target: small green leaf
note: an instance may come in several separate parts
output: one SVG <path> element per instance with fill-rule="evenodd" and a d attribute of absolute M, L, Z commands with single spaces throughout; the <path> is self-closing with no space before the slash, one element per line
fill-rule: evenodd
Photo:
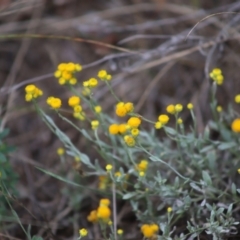
<path fill-rule="evenodd" d="M 237 146 L 236 142 L 228 142 L 224 143 L 221 143 L 218 147 L 219 150 L 225 150 L 230 149 Z"/>
<path fill-rule="evenodd" d="M 122 198 L 126 200 L 131 198 L 137 195 L 137 193 L 135 192 L 131 192 L 126 194 L 123 196 L 124 197 Z"/>
<path fill-rule="evenodd" d="M 208 185 L 212 185 L 212 181 L 210 175 L 209 176 L 208 172 L 204 171 L 202 171 L 202 175 L 204 182 Z"/>
<path fill-rule="evenodd" d="M 176 130 L 172 128 L 164 126 L 164 129 L 167 133 L 172 135 L 176 135 Z"/>

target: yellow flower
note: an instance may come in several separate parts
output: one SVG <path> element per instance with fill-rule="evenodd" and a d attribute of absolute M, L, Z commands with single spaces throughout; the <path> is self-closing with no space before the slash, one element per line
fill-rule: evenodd
<path fill-rule="evenodd" d="M 127 131 L 127 128 L 126 124 L 120 124 L 119 126 L 118 124 L 118 129 L 119 133 L 123 134 L 124 133 Z"/>
<path fill-rule="evenodd" d="M 126 108 L 123 106 L 117 106 L 116 109 L 116 115 L 120 117 L 122 117 L 126 116 L 127 112 Z"/>
<path fill-rule="evenodd" d="M 240 168 L 237 169 L 239 170 L 237 170 L 240 175 Z"/>
<path fill-rule="evenodd" d="M 31 84 L 29 86 L 28 84 L 25 88 L 26 95 L 25 96 L 25 100 L 28 102 L 32 101 L 34 99 L 38 98 L 38 97 L 43 95 L 43 94 L 42 90 L 36 87 L 35 85 Z"/>
<path fill-rule="evenodd" d="M 166 111 L 170 114 L 175 114 L 175 107 L 172 103 L 171 105 L 168 105 L 166 109 Z"/>
<path fill-rule="evenodd" d="M 107 164 L 109 165 L 105 165 L 107 166 L 105 167 L 108 172 L 112 170 L 112 168 L 113 168 L 111 164 Z"/>
<path fill-rule="evenodd" d="M 132 128 L 138 128 L 141 123 L 141 119 L 137 117 L 132 117 L 128 120 L 127 124 Z"/>
<path fill-rule="evenodd" d="M 36 86 L 32 84 L 31 85 L 27 85 L 25 88 L 25 92 L 28 93 L 34 94 L 33 93 L 35 92 L 36 88 Z"/>
<path fill-rule="evenodd" d="M 113 135 L 114 135 L 118 134 L 119 130 L 119 125 L 117 124 L 111 124 L 109 127 L 109 133 Z"/>
<path fill-rule="evenodd" d="M 187 106 L 188 109 L 191 110 L 192 110 L 194 106 L 193 105 L 192 103 L 188 103 Z"/>
<path fill-rule="evenodd" d="M 105 79 L 107 75 L 107 71 L 105 70 L 101 70 L 99 71 L 97 76 L 101 79 Z"/>
<path fill-rule="evenodd" d="M 121 172 L 117 171 L 119 172 L 115 172 L 114 176 L 116 177 L 120 177 L 122 175 Z"/>
<path fill-rule="evenodd" d="M 101 106 L 95 106 L 94 109 L 96 113 L 98 113 L 102 112 L 102 110 Z"/>
<path fill-rule="evenodd" d="M 71 72 L 75 71 L 75 64 L 71 62 L 67 63 L 65 68 L 66 70 Z"/>
<path fill-rule="evenodd" d="M 135 145 L 135 140 L 132 136 L 126 135 L 125 137 L 124 135 L 124 140 L 126 144 L 130 147 L 136 146 Z"/>
<path fill-rule="evenodd" d="M 66 80 L 63 78 L 59 78 L 58 82 L 61 86 L 62 85 L 66 84 Z"/>
<path fill-rule="evenodd" d="M 236 103 L 240 103 L 240 94 L 239 94 L 235 96 L 235 101 Z"/>
<path fill-rule="evenodd" d="M 167 210 L 168 213 L 171 213 L 172 212 L 172 208 L 170 207 L 168 207 Z"/>
<path fill-rule="evenodd" d="M 91 125 L 93 130 L 98 128 L 99 124 L 99 121 L 97 120 L 93 120 L 92 122 L 91 120 Z"/>
<path fill-rule="evenodd" d="M 27 93 L 25 96 L 25 101 L 29 102 L 32 101 L 33 97 L 34 96 L 30 93 Z"/>
<path fill-rule="evenodd" d="M 57 78 L 60 78 L 62 74 L 62 72 L 58 70 L 54 72 L 54 76 Z"/>
<path fill-rule="evenodd" d="M 69 98 L 68 101 L 68 105 L 72 107 L 74 107 L 80 104 L 80 98 L 77 96 L 73 96 Z"/>
<path fill-rule="evenodd" d="M 224 77 L 223 77 L 221 69 L 217 68 L 214 68 L 210 74 L 209 75 L 212 79 L 214 81 L 219 85 L 221 85 L 223 83 L 224 79 Z"/>
<path fill-rule="evenodd" d="M 140 129 L 134 128 L 131 130 L 131 134 L 135 137 L 138 136 L 140 131 L 138 130 Z"/>
<path fill-rule="evenodd" d="M 83 84 L 84 87 L 88 87 L 89 85 L 89 81 L 84 81 Z"/>
<path fill-rule="evenodd" d="M 145 176 L 145 172 L 144 171 L 140 171 L 139 174 L 140 178 L 141 177 Z"/>
<path fill-rule="evenodd" d="M 74 85 L 77 83 L 77 79 L 73 77 L 73 79 L 72 77 L 69 81 L 69 84 Z"/>
<path fill-rule="evenodd" d="M 110 227 L 113 223 L 110 219 L 107 224 L 108 224 Z"/>
<path fill-rule="evenodd" d="M 177 112 L 181 112 L 183 108 L 184 107 L 180 104 L 176 104 L 175 107 L 175 111 Z"/>
<path fill-rule="evenodd" d="M 169 119 L 169 117 L 167 115 L 163 114 L 161 115 L 159 115 L 158 119 L 161 124 L 163 124 L 163 125 L 168 123 Z"/>
<path fill-rule="evenodd" d="M 66 79 L 64 80 L 69 80 L 73 77 L 71 73 L 67 71 L 63 71 L 62 74 L 62 78 Z"/>
<path fill-rule="evenodd" d="M 219 113 L 223 111 L 221 110 L 223 110 L 221 106 L 217 106 L 216 110 L 218 111 L 216 112 L 220 112 Z"/>
<path fill-rule="evenodd" d="M 108 206 L 99 206 L 97 210 L 97 217 L 100 219 L 105 220 L 105 221 L 109 219 L 111 215 L 111 211 Z"/>
<path fill-rule="evenodd" d="M 66 70 L 67 64 L 65 63 L 60 63 L 57 68 L 58 70 L 62 71 Z"/>
<path fill-rule="evenodd" d="M 80 71 L 82 70 L 82 66 L 79 64 L 75 64 L 75 70 L 79 72 Z"/>
<path fill-rule="evenodd" d="M 59 109 L 61 106 L 61 99 L 53 97 L 48 97 L 47 102 L 48 106 L 49 105 L 54 109 Z"/>
<path fill-rule="evenodd" d="M 144 224 L 143 226 L 142 224 L 141 231 L 143 233 L 144 237 L 149 238 L 151 238 L 155 236 L 159 229 L 158 225 L 154 224 Z"/>
<path fill-rule="evenodd" d="M 118 235 L 122 235 L 123 234 L 123 230 L 122 229 L 118 229 L 117 232 Z"/>
<path fill-rule="evenodd" d="M 88 81 L 89 87 L 92 87 L 93 88 L 97 86 L 98 84 L 98 80 L 95 78 L 90 78 Z"/>
<path fill-rule="evenodd" d="M 85 113 L 83 112 L 74 112 L 73 115 L 76 119 L 78 119 L 82 121 L 85 120 Z"/>
<path fill-rule="evenodd" d="M 158 129 L 162 128 L 163 124 L 161 122 L 157 121 L 155 124 L 155 128 Z"/>
<path fill-rule="evenodd" d="M 64 154 L 65 152 L 66 151 L 62 148 L 58 148 L 57 150 L 57 154 L 60 156 Z"/>
<path fill-rule="evenodd" d="M 82 111 L 82 107 L 79 105 L 74 106 L 74 110 L 73 108 L 74 112 L 79 113 Z"/>
<path fill-rule="evenodd" d="M 232 131 L 236 133 L 240 133 L 240 118 L 238 118 L 234 120 L 231 125 Z"/>
<path fill-rule="evenodd" d="M 137 167 L 136 167 L 138 171 L 144 171 L 144 173 L 147 169 L 148 165 L 148 161 L 146 160 L 141 160 L 141 161 L 138 165 L 137 163 Z"/>
<path fill-rule="evenodd" d="M 110 81 L 112 78 L 113 77 L 109 74 L 107 74 L 106 79 L 106 80 Z"/>
<path fill-rule="evenodd" d="M 79 230 L 79 235 L 82 237 L 84 237 L 88 235 L 88 231 L 84 228 L 83 228 Z"/>
<path fill-rule="evenodd" d="M 105 198 L 106 199 L 101 199 L 100 202 L 99 206 L 109 206 L 110 204 L 110 200 Z"/>
<path fill-rule="evenodd" d="M 128 102 L 124 104 L 124 106 L 127 111 L 127 113 L 133 112 L 134 108 L 133 103 L 129 102 Z"/>
<path fill-rule="evenodd" d="M 82 93 L 85 97 L 86 96 L 90 95 L 91 91 L 90 88 L 86 87 L 84 87 L 82 91 Z"/>
<path fill-rule="evenodd" d="M 178 124 L 182 124 L 183 122 L 184 121 L 180 118 L 178 118 L 177 121 Z"/>

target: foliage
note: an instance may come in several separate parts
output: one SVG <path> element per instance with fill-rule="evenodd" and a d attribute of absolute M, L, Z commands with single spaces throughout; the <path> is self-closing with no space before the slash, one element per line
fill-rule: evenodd
<path fill-rule="evenodd" d="M 226 112 L 217 104 L 216 95 L 218 85 L 224 85 L 224 78 L 221 70 L 216 68 L 210 73 L 210 77 L 213 81 L 210 94 L 211 98 L 210 106 L 214 117 L 200 134 L 197 130 L 198 123 L 195 116 L 194 107 L 190 102 L 185 108 L 180 103 L 166 106 L 166 112 L 159 115 L 158 119 L 150 120 L 134 111 L 134 104 L 120 100 L 115 94 L 111 86 L 112 77 L 104 70 L 99 71 L 98 79 L 92 78 L 82 84 L 75 82 L 71 84 L 62 79 L 65 74 L 70 80 L 72 76 L 68 68 L 81 65 L 70 63 L 59 64 L 55 75 L 63 87 L 68 87 L 73 96 L 69 98 L 68 103 L 73 115 L 77 121 L 66 117 L 61 104 L 49 104 L 49 97 L 47 102 L 55 113 L 78 131 L 89 142 L 89 147 L 98 153 L 99 159 L 95 160 L 76 147 L 69 138 L 39 106 L 36 98 L 31 99 L 38 113 L 49 128 L 62 142 L 67 154 L 71 156 L 73 162 L 82 173 L 81 177 L 71 179 L 40 169 L 45 173 L 65 182 L 82 188 L 79 194 L 84 193 L 84 189 L 100 193 L 102 197 L 107 195 L 107 199 L 101 199 L 98 208 L 92 210 L 87 218 L 93 224 L 99 224 L 104 239 L 115 239 L 119 232 L 124 235 L 123 231 L 117 231 L 117 207 L 118 199 L 125 200 L 130 204 L 139 224 L 139 232 L 141 231 L 145 238 L 162 240 L 179 239 L 192 239 L 204 235 L 210 235 L 212 239 L 222 239 L 237 234 L 237 230 L 239 215 L 235 210 L 239 201 L 239 195 L 240 191 L 237 187 L 239 160 L 239 121 L 233 120 L 239 115 L 233 109 L 231 104 Z M 93 96 L 100 82 L 107 85 L 117 104 L 113 110 L 118 117 L 114 119 L 103 111 L 96 111 L 96 107 L 100 105 Z M 181 117 L 182 111 L 189 111 L 192 118 L 192 125 L 187 129 Z M 94 176 L 99 179 L 99 185 L 94 188 L 86 186 L 84 179 L 89 179 Z M 84 237 L 89 233 L 84 227 L 80 231 L 80 238 Z M 83 199 L 75 194 L 69 194 L 69 198 L 76 198 L 80 201 Z M 179 230 L 180 222 L 185 222 L 185 229 Z M 217 140 L 212 137 L 212 130 L 218 133 Z M 112 211 L 109 207 L 110 202 L 110 195 L 112 195 Z M 142 127 L 143 123 L 148 124 L 148 130 Z M 61 159 L 65 153 L 57 151 Z"/>

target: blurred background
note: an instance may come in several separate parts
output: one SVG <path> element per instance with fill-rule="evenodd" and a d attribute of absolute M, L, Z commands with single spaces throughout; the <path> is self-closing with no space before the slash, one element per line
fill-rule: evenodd
<path fill-rule="evenodd" d="M 239 59 L 240 2 L 232 0 L 150 0 L 146 1 L 140 0 L 28 0 L 0 0 L 0 80 L 1 128 L 10 127 L 10 134 L 7 140 L 8 144 L 16 146 L 17 150 L 11 154 L 10 162 L 19 176 L 17 187 L 19 192 L 14 201 L 14 207 L 24 225 L 32 225 L 32 232 L 48 239 L 72 239 L 77 233 L 79 226 L 87 226 L 86 216 L 99 199 L 95 193 L 76 194 L 75 200 L 68 195 L 77 190 L 45 174 L 34 167 L 38 166 L 55 173 L 60 172 L 56 150 L 61 144 L 40 119 L 33 108 L 24 101 L 24 86 L 32 82 L 44 91 L 44 97 L 40 101 L 41 107 L 46 108 L 45 101 L 46 97 L 52 95 L 67 101 L 70 93 L 64 86 L 59 86 L 53 74 L 58 64 L 62 62 L 75 62 L 83 65 L 83 71 L 78 74 L 79 83 L 95 76 L 100 69 L 107 69 L 113 76 L 112 86 L 121 100 L 133 102 L 136 106 L 136 111 L 148 118 L 154 120 L 156 116 L 165 111 L 166 105 L 180 103 L 185 105 L 189 102 L 194 103 L 198 124 L 198 130 L 201 134 L 211 116 L 208 103 L 210 82 L 208 74 L 215 67 L 221 68 L 226 80 L 224 86 L 219 87 L 217 93 L 219 104 L 225 109 L 234 96 L 240 92 L 239 77 L 240 57 Z M 128 233 L 127 239 L 135 239 L 140 236 L 136 220 L 129 207 L 121 201 L 119 222 L 121 227 Z M 53 113 L 52 118 L 80 149 L 94 158 L 91 148 L 73 128 L 61 121 Z M 115 102 L 104 85 L 100 85 L 94 95 L 106 112 L 112 116 Z M 25 239 L 24 234 L 17 223 L 6 220 L 0 224 L 7 227 L 0 239 Z M 181 117 L 187 126 L 191 123 L 189 114 L 186 110 Z M 90 179 L 88 183 L 93 187 L 97 186 L 96 179 Z M 67 167 L 71 178 L 73 167 L 70 163 Z M 100 233 L 95 229 L 96 237 Z"/>

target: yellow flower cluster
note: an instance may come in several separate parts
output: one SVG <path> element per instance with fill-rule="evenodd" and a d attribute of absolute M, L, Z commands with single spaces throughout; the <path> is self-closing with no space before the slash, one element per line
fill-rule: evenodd
<path fill-rule="evenodd" d="M 123 123 L 124 124 L 118 124 L 114 123 L 116 124 L 111 124 L 109 127 L 109 133 L 113 135 L 120 134 L 121 134 L 125 133 L 128 129 L 128 125 Z"/>
<path fill-rule="evenodd" d="M 60 98 L 56 98 L 51 96 L 52 97 L 48 97 L 46 101 L 48 105 L 52 108 L 57 110 L 58 109 L 61 107 L 62 103 Z"/>
<path fill-rule="evenodd" d="M 57 68 L 57 69 L 54 74 L 55 77 L 57 78 L 60 85 L 68 84 L 75 85 L 77 82 L 77 80 L 74 75 L 75 73 L 80 71 L 82 70 L 82 66 L 80 64 L 76 64 L 72 62 L 68 62 L 70 63 L 60 63 Z"/>
<path fill-rule="evenodd" d="M 112 77 L 109 73 L 108 74 L 106 70 L 101 70 L 99 71 L 97 76 L 103 81 L 109 81 L 113 78 Z"/>
<path fill-rule="evenodd" d="M 129 113 L 133 112 L 134 108 L 134 107 L 133 103 L 129 102 L 125 103 L 124 102 L 120 102 L 116 105 L 116 109 L 115 111 L 117 116 L 122 117 L 126 116 Z"/>
<path fill-rule="evenodd" d="M 213 81 L 217 83 L 217 85 L 222 85 L 223 81 L 224 81 L 224 77 L 223 77 L 221 69 L 217 68 L 214 68 L 209 75 Z"/>
<path fill-rule="evenodd" d="M 25 100 L 28 102 L 32 101 L 32 100 L 37 98 L 43 95 L 43 94 L 42 90 L 36 87 L 35 85 L 31 84 L 29 86 L 28 84 L 25 88 L 25 92 L 26 92 L 25 96 Z"/>
<path fill-rule="evenodd" d="M 182 111 L 183 107 L 181 104 L 177 104 L 175 105 L 171 104 L 172 105 L 168 105 L 166 108 L 166 110 L 169 114 L 173 114 L 178 113 Z"/>
<path fill-rule="evenodd" d="M 106 223 L 110 220 L 111 212 L 110 207 L 109 209 L 110 201 L 109 199 L 101 199 L 99 205 L 99 207 L 95 210 L 91 211 L 87 218 L 88 221 L 93 223 L 99 221 L 99 220 L 104 222 Z"/>
<path fill-rule="evenodd" d="M 136 142 L 133 136 L 129 135 L 125 135 L 124 138 L 125 143 L 130 147 L 131 147 L 135 146 Z"/>
<path fill-rule="evenodd" d="M 81 104 L 80 106 L 81 101 L 80 97 L 76 96 L 71 96 L 68 100 L 68 105 L 73 108 L 73 116 L 78 119 L 80 120 L 84 120 L 85 118 L 85 112 L 84 114 Z"/>
<path fill-rule="evenodd" d="M 159 115 L 158 120 L 155 124 L 155 128 L 158 129 L 159 129 L 163 126 L 169 122 L 169 118 L 168 115 L 164 114 L 160 114 L 162 115 Z"/>
<path fill-rule="evenodd" d="M 145 238 L 151 238 L 155 237 L 157 233 L 159 230 L 159 228 L 157 224 L 145 224 L 141 226 L 141 231 Z"/>
<path fill-rule="evenodd" d="M 136 165 L 136 169 L 139 173 L 140 176 L 144 176 L 146 171 L 147 171 L 148 165 L 148 161 L 146 160 L 141 160 L 139 164 Z"/>
<path fill-rule="evenodd" d="M 94 88 L 98 85 L 98 80 L 95 78 L 91 78 L 88 80 L 83 82 L 83 86 L 85 87 Z"/>

